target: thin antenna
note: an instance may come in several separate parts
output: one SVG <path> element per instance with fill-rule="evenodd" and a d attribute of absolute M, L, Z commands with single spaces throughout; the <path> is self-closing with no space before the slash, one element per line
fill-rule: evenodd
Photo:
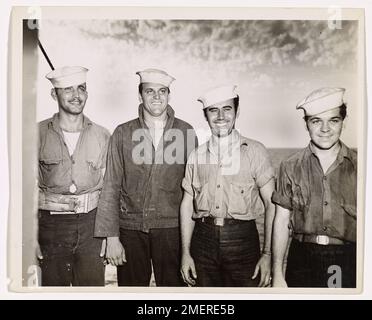
<path fill-rule="evenodd" d="M 49 65 L 52 70 L 56 70 L 55 69 L 48 56 L 41 43 L 39 39 L 38 40 L 38 45 L 43 54 Z"/>

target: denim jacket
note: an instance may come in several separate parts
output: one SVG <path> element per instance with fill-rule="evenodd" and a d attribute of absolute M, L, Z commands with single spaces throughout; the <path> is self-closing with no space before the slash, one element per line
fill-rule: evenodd
<path fill-rule="evenodd" d="M 139 105 L 139 118 L 120 125 L 116 128 L 110 140 L 107 159 L 107 167 L 104 180 L 104 185 L 99 202 L 95 230 L 95 237 L 106 237 L 119 236 L 120 228 L 147 232 L 152 228 L 167 228 L 179 226 L 179 212 L 182 195 L 181 183 L 184 175 L 185 165 L 188 156 L 197 143 L 196 135 L 192 127 L 187 123 L 174 117 L 174 111 L 169 105 L 167 109 L 168 118 L 161 141 L 155 152 L 148 128 L 144 122 L 143 112 L 143 105 Z M 171 163 L 168 158 L 173 156 L 171 151 L 175 151 L 177 159 L 176 163 Z"/>

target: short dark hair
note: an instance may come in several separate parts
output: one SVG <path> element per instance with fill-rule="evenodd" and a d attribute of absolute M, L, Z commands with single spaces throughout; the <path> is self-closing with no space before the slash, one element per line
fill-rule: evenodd
<path fill-rule="evenodd" d="M 347 107 L 345 103 L 344 103 L 339 107 L 340 109 L 340 115 L 343 121 L 346 117 L 347 113 Z M 306 122 L 312 117 L 310 116 L 306 116 L 305 114 L 304 119 L 304 121 Z"/>
<path fill-rule="evenodd" d="M 138 87 L 139 94 L 142 94 L 143 84 L 144 83 L 140 83 Z M 171 88 L 167 87 L 168 91 L 168 94 L 170 94 L 170 89 Z"/>
<path fill-rule="evenodd" d="M 233 99 L 234 100 L 233 102 L 234 104 L 235 114 L 237 114 L 239 106 L 239 95 L 236 95 L 238 96 Z M 203 110 L 205 118 L 206 116 L 207 118 L 207 115 L 206 110 L 209 108 L 204 108 Z"/>

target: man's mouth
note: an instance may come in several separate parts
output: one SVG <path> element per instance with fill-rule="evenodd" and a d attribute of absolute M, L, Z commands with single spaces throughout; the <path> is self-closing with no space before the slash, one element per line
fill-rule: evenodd
<path fill-rule="evenodd" d="M 81 104 L 81 100 L 73 100 L 69 101 L 71 104 L 80 105 Z"/>

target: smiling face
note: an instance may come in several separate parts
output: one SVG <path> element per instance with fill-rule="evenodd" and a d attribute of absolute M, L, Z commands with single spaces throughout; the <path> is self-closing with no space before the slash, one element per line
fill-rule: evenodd
<path fill-rule="evenodd" d="M 311 116 L 307 119 L 306 124 L 311 140 L 316 147 L 323 150 L 329 150 L 338 143 L 343 127 L 343 119 L 340 113 L 340 108 L 335 108 L 317 115 Z"/>
<path fill-rule="evenodd" d="M 230 99 L 225 101 L 220 102 L 206 108 L 205 113 L 206 118 L 213 134 L 219 137 L 221 137 L 229 135 L 234 127 L 237 114 L 236 113 L 236 109 L 234 106 L 234 99 Z"/>
<path fill-rule="evenodd" d="M 52 96 L 58 103 L 59 108 L 65 112 L 69 114 L 76 115 L 82 113 L 85 106 L 88 95 L 86 88 L 86 82 L 81 84 L 63 88 L 58 88 L 52 89 Z"/>
<path fill-rule="evenodd" d="M 163 115 L 166 111 L 169 99 L 169 89 L 163 85 L 154 83 L 142 83 L 142 91 L 139 96 L 140 102 L 143 103 L 145 111 L 151 116 L 157 118 Z"/>

